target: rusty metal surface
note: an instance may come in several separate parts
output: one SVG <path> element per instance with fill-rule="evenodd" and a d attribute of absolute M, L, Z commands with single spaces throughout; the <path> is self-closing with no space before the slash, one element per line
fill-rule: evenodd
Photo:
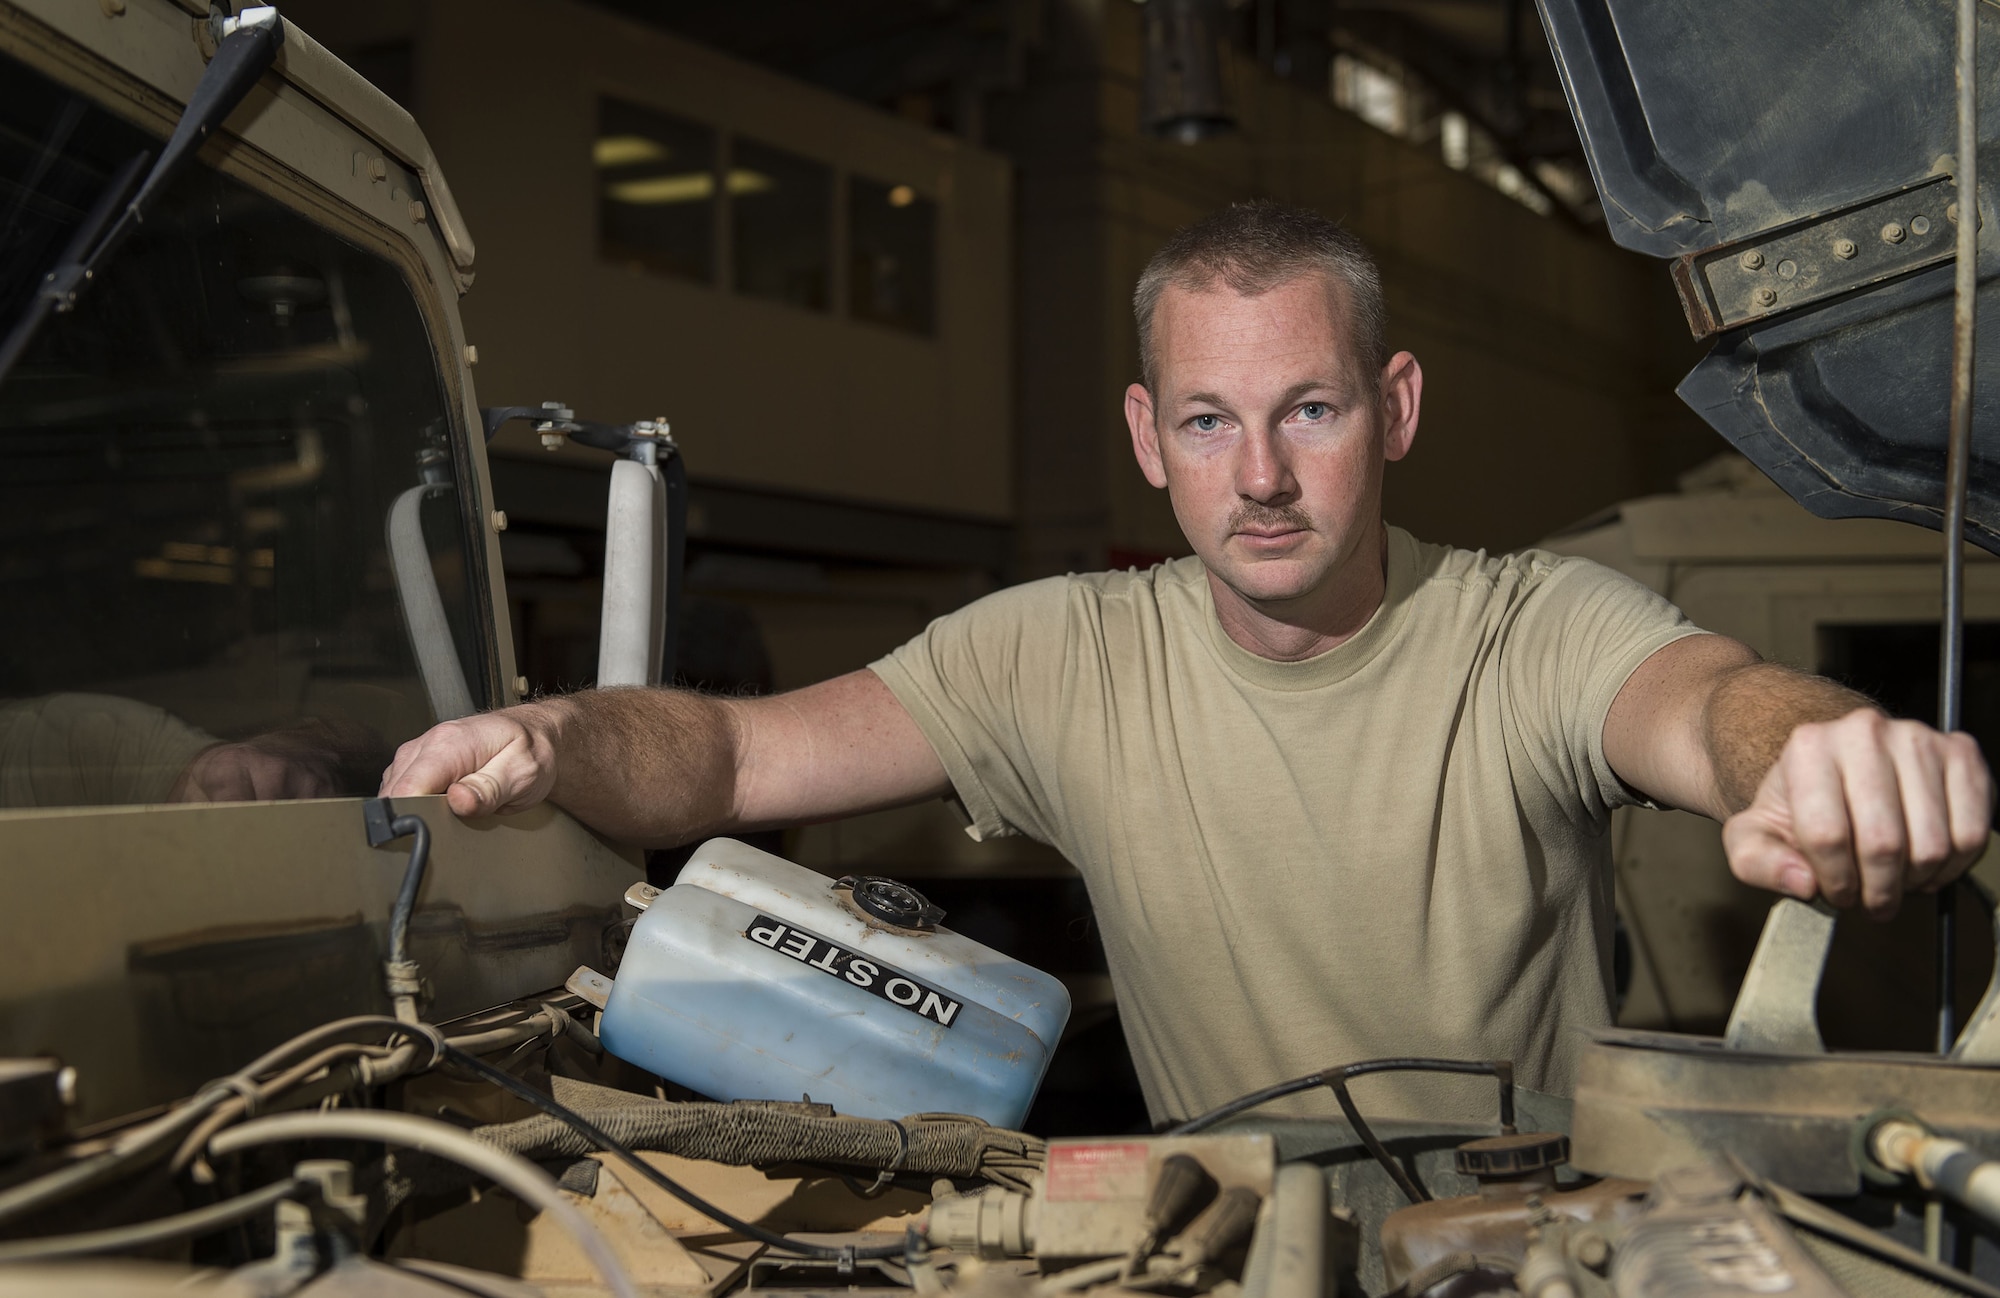
<path fill-rule="evenodd" d="M 1346 1214 L 1364 1245 L 1353 1260 L 1353 1274 L 1345 1279 L 1364 1293 L 1377 1294 L 1387 1289 L 1380 1250 L 1375 1245 L 1382 1223 L 1409 1202 L 1341 1120 L 1244 1117 L 1219 1127 L 1217 1131 L 1262 1131 L 1272 1135 L 1280 1164 L 1305 1161 L 1318 1165 L 1328 1180 L 1329 1201 L 1337 1213 Z M 1492 1126 L 1384 1120 L 1371 1124 L 1390 1153 L 1405 1164 L 1430 1193 L 1441 1198 L 1471 1194 L 1479 1188 L 1472 1178 L 1456 1172 L 1454 1152 L 1464 1141 L 1496 1134 Z M 1516 1088 L 1517 1118 L 1523 1128 L 1567 1132 L 1572 1124 L 1569 1101 L 1522 1088 Z"/>
<path fill-rule="evenodd" d="M 1648 1182 L 1609 1178 L 1573 1188 L 1559 1188 L 1531 1181 L 1483 1187 L 1480 1193 L 1407 1206 L 1390 1215 L 1379 1229 L 1385 1279 L 1393 1286 L 1455 1254 L 1503 1260 L 1517 1267 L 1525 1256 L 1531 1219 L 1536 1215 L 1529 1202 L 1531 1197 L 1556 1218 L 1607 1227 L 1607 1239 L 1636 1217 L 1649 1187 Z"/>
<path fill-rule="evenodd" d="M 1709 1164 L 1671 1170 L 1656 1185 L 1644 1216 L 1627 1233 L 1613 1260 L 1612 1279 L 1619 1298 L 1663 1298 L 1670 1295 L 1701 1295 L 1706 1298 L 1783 1293 L 1799 1298 L 1847 1298 L 1762 1197 L 1746 1190 L 1739 1178 L 1717 1166 Z"/>
<path fill-rule="evenodd" d="M 0 812 L 0 895 L 7 897 L 9 942 L 0 945 L 0 1056 L 57 1056 L 78 1069 L 76 1122 L 86 1124 L 180 1096 L 297 1031 L 342 1015 L 383 1009 L 380 967 L 387 915 L 407 858 L 401 847 L 368 848 L 358 799 L 299 802 Z M 436 995 L 429 1014 L 443 1020 L 561 985 L 577 965 L 599 961 L 602 932 L 620 918 L 620 898 L 639 868 L 563 815 L 545 807 L 516 816 L 460 822 L 437 796 L 398 804 L 426 818 L 435 834 L 430 869 L 412 927 L 412 949 Z"/>
<path fill-rule="evenodd" d="M 1755 1174 L 1811 1195 L 1852 1195 L 1861 1188 L 1862 1176 L 1852 1137 L 1858 1123 L 1878 1111 L 1895 1108 L 1916 1112 L 1932 1127 L 1993 1155 L 2000 1151 L 2000 1068 L 1956 1063 L 1933 1056 L 1878 1054 L 1791 1055 L 1725 1049 L 1719 1039 L 1610 1031 L 1598 1034 L 1581 1054 L 1572 1130 L 1573 1160 L 1577 1168 L 1595 1174 L 1650 1180 L 1674 1168 L 1727 1152 Z"/>
<path fill-rule="evenodd" d="M 1951 257 L 1954 223 L 1948 215 L 1958 192 L 1948 177 L 1935 177 L 1918 184 L 1769 233 L 1683 255 L 1669 266 L 1693 335 L 1703 340 L 1723 331 L 1817 303 L 1907 273 L 1942 263 Z"/>

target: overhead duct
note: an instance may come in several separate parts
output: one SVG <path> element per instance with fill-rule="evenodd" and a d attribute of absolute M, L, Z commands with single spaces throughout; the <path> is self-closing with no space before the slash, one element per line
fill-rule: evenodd
<path fill-rule="evenodd" d="M 1147 0 L 1143 7 L 1144 57 L 1141 93 L 1141 129 L 1148 134 L 1189 144 L 1236 129 L 1236 122 L 1227 105 L 1223 84 L 1221 51 L 1224 15 L 1221 0 Z"/>

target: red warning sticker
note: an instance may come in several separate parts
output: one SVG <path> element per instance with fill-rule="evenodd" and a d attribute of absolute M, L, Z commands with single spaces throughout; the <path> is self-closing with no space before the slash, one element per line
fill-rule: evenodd
<path fill-rule="evenodd" d="M 1146 1192 L 1147 1147 L 1140 1143 L 1062 1143 L 1051 1146 L 1048 1156 L 1045 1183 L 1045 1199 L 1051 1202 L 1100 1201 L 1143 1198 Z"/>

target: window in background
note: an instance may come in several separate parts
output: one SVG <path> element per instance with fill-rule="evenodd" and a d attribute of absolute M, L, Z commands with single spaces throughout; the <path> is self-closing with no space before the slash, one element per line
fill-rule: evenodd
<path fill-rule="evenodd" d="M 600 100 L 598 136 L 592 148 L 598 178 L 600 254 L 607 260 L 705 284 L 714 283 L 714 218 L 717 187 L 717 132 L 713 127 L 610 99 Z"/>
<path fill-rule="evenodd" d="M 929 336 L 935 332 L 935 202 L 919 196 L 906 184 L 889 185 L 856 176 L 849 181 L 850 313 L 853 318 Z"/>
<path fill-rule="evenodd" d="M 827 166 L 769 146 L 736 138 L 730 187 L 735 290 L 745 295 L 783 301 L 815 310 L 827 311 L 830 300 L 832 173 Z"/>
<path fill-rule="evenodd" d="M 1456 112 L 1445 112 L 1440 119 L 1440 141 L 1442 157 L 1446 165 L 1455 170 L 1466 170 L 1471 162 L 1471 125 L 1468 117 Z"/>
<path fill-rule="evenodd" d="M 1359 116 L 1377 128 L 1394 135 L 1408 136 L 1418 115 L 1412 96 L 1399 76 L 1348 54 L 1336 54 L 1331 67 L 1331 96 L 1336 104 Z"/>

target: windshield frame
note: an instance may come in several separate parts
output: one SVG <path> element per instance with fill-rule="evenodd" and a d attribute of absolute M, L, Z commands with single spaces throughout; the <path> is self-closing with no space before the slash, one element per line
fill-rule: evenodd
<path fill-rule="evenodd" d="M 483 439 L 471 435 L 480 424 L 465 360 L 466 346 L 457 305 L 449 256 L 432 222 L 419 219 L 421 184 L 383 146 L 282 78 L 282 60 L 201 150 L 200 161 L 392 266 L 413 299 L 431 347 L 432 369 L 442 388 L 466 560 L 473 568 L 469 585 L 481 678 L 469 681 L 476 710 L 510 703 L 515 667 Z M 0 0 L 0 51 L 164 143 L 185 106 L 131 70 L 113 65 L 72 38 Z M 204 65 L 183 15 L 178 24 L 184 46 L 150 62 L 178 64 L 190 90 Z M 267 133 L 298 145 L 298 161 L 317 175 L 278 159 L 250 140 Z M 332 186 L 358 179 L 380 214 L 343 199 Z M 126 17 L 183 12 L 158 0 L 132 0 Z M 363 174 L 369 158 L 379 159 L 384 179 Z M 119 273 L 115 256 L 102 270 L 108 278 Z M 406 215 L 402 225 L 386 217 L 399 207 Z M 150 75 L 171 76 L 163 67 L 148 67 Z M 94 8 L 86 15 L 85 19 L 102 21 Z"/>

